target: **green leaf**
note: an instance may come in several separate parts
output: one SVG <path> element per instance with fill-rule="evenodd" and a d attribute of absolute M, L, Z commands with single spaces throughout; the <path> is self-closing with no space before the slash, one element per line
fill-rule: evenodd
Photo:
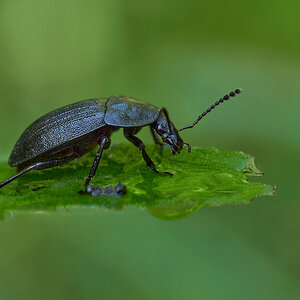
<path fill-rule="evenodd" d="M 120 209 L 129 205 L 147 208 L 151 214 L 157 217 L 167 219 L 174 219 L 186 216 L 204 206 L 217 206 L 229 204 L 249 203 L 254 197 L 274 194 L 274 188 L 259 182 L 248 182 L 246 175 L 260 175 L 264 174 L 255 167 L 253 156 L 240 152 L 221 152 L 216 149 L 202 149 L 194 148 L 190 154 L 183 150 L 180 155 L 173 156 L 169 148 L 149 145 L 145 148 L 159 170 L 174 172 L 173 178 L 167 175 L 159 175 L 153 172 L 146 165 L 139 150 L 128 143 L 112 147 L 109 151 L 105 151 L 97 172 L 92 184 L 102 186 L 115 185 L 121 180 L 127 187 L 127 194 L 119 198 L 112 196 L 104 196 L 94 197 L 77 193 L 84 188 L 83 187 L 93 161 L 95 153 L 91 153 L 83 157 L 65 165 L 51 169 L 29 172 L 15 181 L 0 189 L 0 216 L 3 216 L 5 211 L 24 210 L 49 210 L 59 207 L 68 207 L 76 205 L 103 206 L 101 207 Z M 9 167 L 3 158 L 0 162 L 0 181 L 14 175 L 15 170 Z"/>

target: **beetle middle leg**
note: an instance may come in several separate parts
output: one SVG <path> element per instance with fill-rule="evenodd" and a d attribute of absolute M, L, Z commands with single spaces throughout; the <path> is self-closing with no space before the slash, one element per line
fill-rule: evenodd
<path fill-rule="evenodd" d="M 124 134 L 125 138 L 129 140 L 132 143 L 141 150 L 143 157 L 148 167 L 149 166 L 155 173 L 162 174 L 167 174 L 171 176 L 175 175 L 174 174 L 169 172 L 161 172 L 156 169 L 154 164 L 153 162 L 145 150 L 145 146 L 144 144 L 138 137 L 134 136 L 135 132 L 135 129 L 133 128 L 124 128 Z"/>
<path fill-rule="evenodd" d="M 108 148 L 110 144 L 110 138 L 106 136 L 105 136 L 101 138 L 100 142 L 100 146 L 95 158 L 91 169 L 89 175 L 86 180 L 85 185 L 85 191 L 82 193 L 87 193 L 93 196 L 105 195 L 109 195 L 120 196 L 126 193 L 126 186 L 121 182 L 115 187 L 107 186 L 106 188 L 102 188 L 97 186 L 91 186 L 90 183 L 96 172 L 102 156 L 103 150 Z"/>

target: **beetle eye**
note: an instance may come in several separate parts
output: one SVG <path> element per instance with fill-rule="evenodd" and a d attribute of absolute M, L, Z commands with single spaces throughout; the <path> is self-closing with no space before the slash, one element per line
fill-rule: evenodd
<path fill-rule="evenodd" d="M 156 130 L 161 136 L 164 132 L 164 130 L 161 124 L 159 124 L 156 129 Z"/>

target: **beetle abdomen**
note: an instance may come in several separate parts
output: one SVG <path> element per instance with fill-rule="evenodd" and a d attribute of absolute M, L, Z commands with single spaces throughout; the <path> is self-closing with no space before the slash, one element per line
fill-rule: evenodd
<path fill-rule="evenodd" d="M 126 96 L 113 96 L 109 98 L 106 104 L 107 108 L 104 121 L 108 125 L 120 127 L 139 127 L 148 125 L 154 122 L 158 118 L 160 111 L 160 109 L 150 104 L 144 103 L 136 99 Z"/>
<path fill-rule="evenodd" d="M 33 159 L 61 145 L 71 143 L 71 141 L 92 132 L 105 125 L 104 120 L 107 98 L 101 98 L 82 101 L 75 103 L 53 111 L 43 116 L 30 125 L 23 133 L 17 142 L 11 154 L 9 161 L 10 166 L 17 166 Z"/>

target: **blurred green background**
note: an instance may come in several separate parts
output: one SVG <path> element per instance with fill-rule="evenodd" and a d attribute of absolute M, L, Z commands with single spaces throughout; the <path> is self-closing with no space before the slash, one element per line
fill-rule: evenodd
<path fill-rule="evenodd" d="M 299 131 L 300 27 L 299 19 L 300 1 L 228 1 L 114 0 L 108 1 L 76 0 L 28 1 L 0 0 L 0 7 L 0 151 L 1 155 L 8 155 L 21 132 L 34 120 L 48 111 L 79 100 L 116 94 L 126 94 L 168 109 L 172 120 L 179 129 L 192 121 L 213 102 L 231 90 L 242 86 L 244 93 L 207 116 L 192 130 L 183 131 L 182 137 L 194 146 L 206 147 L 215 146 L 224 151 L 241 150 L 256 156 L 257 165 L 266 172 L 263 182 L 277 184 L 278 192 L 274 198 L 258 198 L 250 205 L 231 207 L 205 208 L 182 220 L 166 222 L 156 219 L 140 209 L 130 209 L 120 212 L 87 208 L 63 210 L 48 214 L 15 213 L 0 223 L 0 299 L 300 299 L 300 286 L 299 197 L 297 193 L 299 157 Z M 140 135 L 146 143 L 151 142 L 149 131 L 145 129 Z M 120 132 L 113 136 L 113 143 L 126 142 Z"/>

